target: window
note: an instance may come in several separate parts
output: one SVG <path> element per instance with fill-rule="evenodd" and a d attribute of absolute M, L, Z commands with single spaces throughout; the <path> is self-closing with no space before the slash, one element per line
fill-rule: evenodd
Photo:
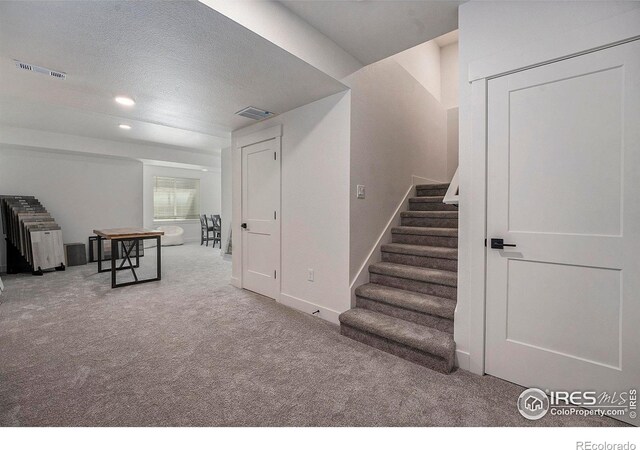
<path fill-rule="evenodd" d="M 178 178 L 156 176 L 154 179 L 154 220 L 174 220 L 195 219 L 199 219 L 200 203 L 200 179 Z"/>

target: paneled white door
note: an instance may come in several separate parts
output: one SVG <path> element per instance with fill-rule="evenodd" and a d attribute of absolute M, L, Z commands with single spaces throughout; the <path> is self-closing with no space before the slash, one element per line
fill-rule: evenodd
<path fill-rule="evenodd" d="M 555 390 L 588 390 L 618 392 L 640 387 L 640 40 L 493 79 L 488 82 L 487 298 L 486 313 L 486 372 L 524 386 Z M 515 247 L 491 249 L 491 238 L 499 238 Z"/>
<path fill-rule="evenodd" d="M 266 141 L 242 147 L 242 263 L 243 271 L 242 284 L 244 288 L 274 299 L 278 299 L 280 282 L 279 278 L 280 264 L 280 191 L 281 187 L 280 144 L 281 139 L 277 137 Z"/>

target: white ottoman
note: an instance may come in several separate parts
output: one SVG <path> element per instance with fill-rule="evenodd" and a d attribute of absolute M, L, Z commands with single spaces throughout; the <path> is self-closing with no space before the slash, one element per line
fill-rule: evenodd
<path fill-rule="evenodd" d="M 169 246 L 184 245 L 184 229 L 178 226 L 162 226 L 155 228 L 160 231 L 164 231 L 164 234 L 161 238 L 161 246 Z"/>

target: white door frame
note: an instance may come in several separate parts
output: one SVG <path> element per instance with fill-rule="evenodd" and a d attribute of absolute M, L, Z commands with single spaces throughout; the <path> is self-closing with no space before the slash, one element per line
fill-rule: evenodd
<path fill-rule="evenodd" d="M 282 176 L 282 148 L 281 146 L 282 124 L 271 127 L 238 137 L 235 141 L 234 152 L 240 155 L 240 168 L 239 173 L 240 199 L 240 211 L 243 211 L 242 197 L 243 199 L 242 160 L 242 148 L 247 146 L 274 139 L 276 139 L 276 144 L 280 149 L 280 194 L 279 205 L 280 217 L 282 214 L 282 188 L 281 184 Z M 244 288 L 243 276 L 244 268 L 242 255 L 243 253 L 245 236 L 241 231 L 239 220 L 233 227 L 235 235 L 242 237 L 234 243 L 235 247 L 233 253 L 237 256 L 240 268 L 237 280 L 232 280 L 237 287 Z M 278 231 L 280 244 L 278 259 L 277 276 L 278 288 L 275 300 L 279 302 L 280 298 L 282 273 L 281 267 L 282 263 L 281 253 L 282 243 L 281 226 Z M 242 216 L 240 216 L 240 221 L 242 220 Z"/>
<path fill-rule="evenodd" d="M 640 8 L 626 13 L 591 24 L 566 34 L 563 39 L 542 40 L 528 46 L 469 63 L 468 81 L 471 85 L 471 102 L 470 167 L 461 166 L 461 193 L 466 193 L 466 205 L 462 197 L 460 202 L 467 211 L 461 212 L 461 217 L 467 217 L 470 232 L 465 241 L 466 246 L 463 250 L 467 256 L 468 276 L 459 279 L 459 296 L 464 295 L 469 317 L 469 349 L 468 362 L 461 363 L 462 367 L 481 375 L 485 373 L 486 289 L 487 252 L 485 247 L 487 216 L 487 81 L 492 78 L 577 56 L 634 40 L 640 39 Z"/>

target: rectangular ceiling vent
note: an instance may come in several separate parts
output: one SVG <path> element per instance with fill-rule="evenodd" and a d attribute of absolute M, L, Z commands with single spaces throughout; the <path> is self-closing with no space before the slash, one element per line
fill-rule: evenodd
<path fill-rule="evenodd" d="M 15 60 L 15 63 L 17 68 L 24 70 L 26 70 L 43 74 L 56 78 L 64 80 L 66 79 L 66 73 L 53 70 L 39 66 L 34 65 Z"/>
<path fill-rule="evenodd" d="M 251 106 L 234 113 L 240 116 L 248 118 L 255 120 L 260 120 L 272 117 L 276 115 L 275 113 L 267 111 Z"/>

